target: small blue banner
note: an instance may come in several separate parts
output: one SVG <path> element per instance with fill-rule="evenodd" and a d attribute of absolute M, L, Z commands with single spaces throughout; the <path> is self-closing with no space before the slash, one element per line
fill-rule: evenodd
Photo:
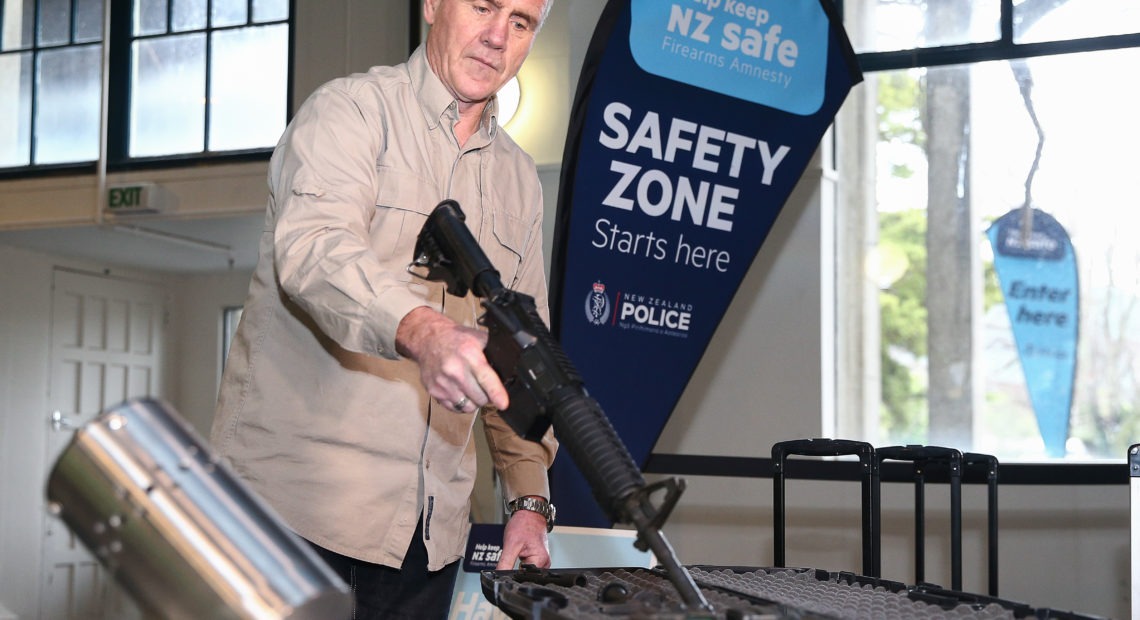
<path fill-rule="evenodd" d="M 638 465 L 643 466 L 774 221 L 806 167 L 851 87 L 863 79 L 834 7 L 825 0 L 610 0 L 603 11 L 586 56 L 573 107 L 564 158 L 553 247 L 551 294 L 552 329 Z M 550 481 L 561 524 L 597 527 L 611 526 L 574 463 L 564 452 L 555 461 Z"/>
<path fill-rule="evenodd" d="M 995 268 L 1005 301 L 1031 402 L 1048 457 L 1064 457 L 1069 431 L 1079 329 L 1079 285 L 1075 256 L 1068 234 L 1053 217 L 1037 209 L 1015 209 L 995 221 L 987 232 L 994 254 Z"/>
<path fill-rule="evenodd" d="M 495 569 L 502 553 L 502 543 L 504 526 L 500 524 L 479 524 L 472 524 L 466 547 L 462 568 L 464 572 L 475 573 L 485 570 L 491 570 Z"/>

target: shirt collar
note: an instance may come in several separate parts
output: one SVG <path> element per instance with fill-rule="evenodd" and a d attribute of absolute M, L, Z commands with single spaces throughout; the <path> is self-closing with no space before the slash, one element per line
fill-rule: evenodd
<path fill-rule="evenodd" d="M 407 63 L 412 86 L 415 92 L 423 113 L 430 129 L 448 128 L 458 120 L 458 103 L 431 68 L 427 60 L 424 46 L 420 45 L 411 55 Z M 498 96 L 495 94 L 484 109 L 479 130 L 476 135 L 484 135 L 487 141 L 493 140 L 498 132 Z"/>

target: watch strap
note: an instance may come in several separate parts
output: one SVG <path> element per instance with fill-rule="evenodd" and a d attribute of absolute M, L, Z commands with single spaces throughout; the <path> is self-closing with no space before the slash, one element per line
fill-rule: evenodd
<path fill-rule="evenodd" d="M 509 517 L 519 510 L 527 510 L 541 514 L 546 520 L 548 533 L 552 530 L 555 521 L 556 509 L 553 504 L 544 498 L 535 496 L 523 496 L 507 502 L 507 512 Z"/>

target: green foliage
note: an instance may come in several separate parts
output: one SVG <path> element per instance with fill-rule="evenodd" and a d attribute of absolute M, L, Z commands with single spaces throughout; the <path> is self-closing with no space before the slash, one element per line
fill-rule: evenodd
<path fill-rule="evenodd" d="M 993 261 L 984 262 L 983 269 L 983 309 L 988 310 L 995 305 L 1004 304 L 1004 297 Z"/>
<path fill-rule="evenodd" d="M 987 311 L 993 306 L 1004 303 L 1004 297 L 993 260 L 984 261 L 983 268 L 983 310 Z M 986 228 L 992 225 L 996 218 L 987 218 L 985 224 Z"/>
<path fill-rule="evenodd" d="M 880 291 L 880 352 L 881 396 L 880 429 L 884 439 L 892 443 L 916 443 L 927 435 L 927 389 L 924 372 L 927 349 L 926 272 L 926 214 L 924 210 L 914 209 L 880 214 L 879 246 L 880 260 L 893 279 Z M 924 106 L 924 90 L 920 85 L 921 71 L 895 71 L 884 75 L 877 83 L 878 104 L 877 109 L 879 141 L 910 144 L 923 149 L 926 139 L 920 113 Z M 904 180 L 916 173 L 907 163 L 892 162 L 891 175 Z"/>
<path fill-rule="evenodd" d="M 891 252 L 905 257 L 906 270 L 896 280 L 883 290 L 881 298 L 883 316 L 882 323 L 883 339 L 895 346 L 904 348 L 918 358 L 926 355 L 927 315 L 925 306 L 926 292 L 926 214 L 924 210 L 914 210 L 880 214 L 880 246 L 890 248 Z"/>
<path fill-rule="evenodd" d="M 926 142 L 926 137 L 921 124 L 920 113 L 924 106 L 924 90 L 920 88 L 918 72 L 893 71 L 888 73 L 877 81 L 878 95 L 877 111 L 879 140 L 883 142 L 899 141 L 924 147 Z"/>
<path fill-rule="evenodd" d="M 884 345 L 881 356 L 882 392 L 880 415 L 880 432 L 884 441 L 888 444 L 909 444 L 924 443 L 927 432 L 926 400 L 927 396 L 926 387 L 917 374 L 911 372 L 911 368 L 893 359 Z"/>
<path fill-rule="evenodd" d="M 880 292 L 880 319 L 881 335 L 880 346 L 882 406 L 880 426 L 885 438 L 893 442 L 913 443 L 926 435 L 926 387 L 923 370 L 927 348 L 926 271 L 926 211 L 916 210 L 880 214 L 880 247 L 884 253 L 903 257 L 906 266 L 901 275 Z"/>

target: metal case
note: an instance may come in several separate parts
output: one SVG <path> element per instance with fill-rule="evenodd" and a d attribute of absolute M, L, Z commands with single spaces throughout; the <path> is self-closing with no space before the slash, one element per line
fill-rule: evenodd
<path fill-rule="evenodd" d="M 140 398 L 109 409 L 78 430 L 53 467 L 47 483 L 47 496 L 52 508 L 139 604 L 163 617 L 175 619 L 348 619 L 353 604 L 346 586 L 302 539 L 286 529 L 272 511 L 219 461 L 186 423 L 162 402 Z"/>

